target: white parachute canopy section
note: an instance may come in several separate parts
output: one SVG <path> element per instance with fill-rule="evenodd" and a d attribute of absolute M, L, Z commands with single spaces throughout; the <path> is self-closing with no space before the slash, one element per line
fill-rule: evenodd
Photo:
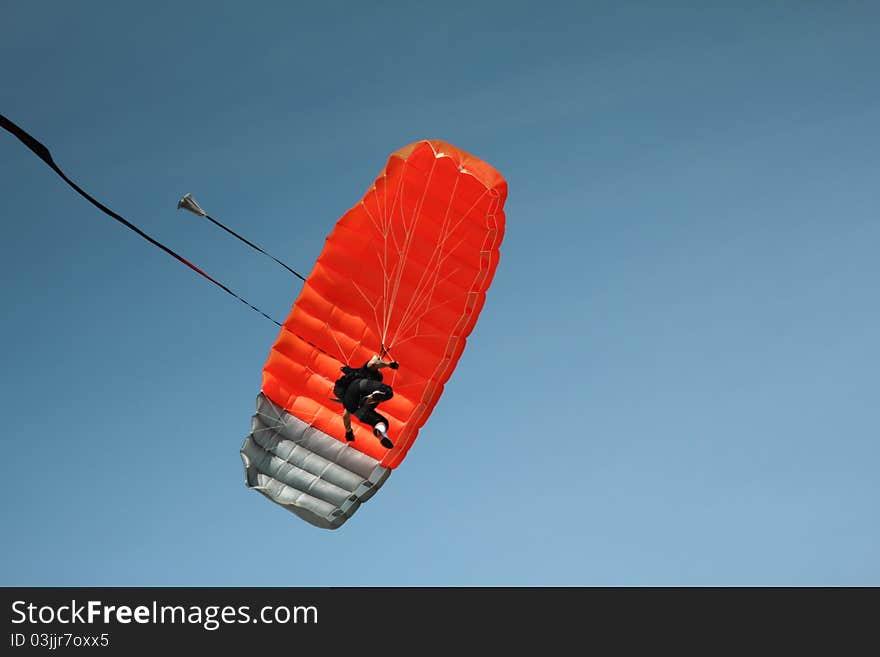
<path fill-rule="evenodd" d="M 240 453 L 245 469 L 246 485 L 310 523 L 326 529 L 336 529 L 352 516 L 362 503 L 368 500 L 390 476 L 391 471 L 375 459 L 292 415 L 261 393 L 257 397 L 257 408 L 252 420 L 252 430 L 243 443 Z"/>

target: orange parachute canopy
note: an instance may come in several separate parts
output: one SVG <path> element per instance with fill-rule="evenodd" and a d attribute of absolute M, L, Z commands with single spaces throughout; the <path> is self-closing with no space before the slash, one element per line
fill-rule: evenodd
<path fill-rule="evenodd" d="M 472 332 L 499 262 L 499 249 L 504 233 L 507 183 L 492 166 L 445 142 L 427 139 L 404 147 L 391 155 L 386 166 L 362 199 L 339 219 L 272 347 L 263 371 L 261 395 L 271 408 L 272 425 L 294 422 L 313 443 L 319 435 L 334 441 L 328 453 L 355 449 L 382 471 L 384 477 L 403 460 L 435 406 L 464 349 L 467 337 Z M 390 419 L 388 434 L 395 446 L 386 450 L 365 426 L 353 421 L 356 441 L 345 443 L 341 404 L 333 400 L 333 385 L 343 364 L 358 367 L 376 353 L 399 362 L 400 368 L 382 372 L 394 391 L 393 398 L 381 404 L 380 411 Z M 278 500 L 279 480 L 247 483 L 263 491 L 274 490 L 270 498 L 298 512 L 291 499 L 311 494 L 319 485 L 320 473 L 308 472 L 319 479 L 302 478 L 312 491 L 286 491 L 285 501 Z M 269 457 L 278 472 L 300 467 L 284 456 L 294 448 L 268 445 Z M 303 447 L 295 431 L 288 428 L 287 441 Z M 329 457 L 327 467 L 340 461 Z"/>

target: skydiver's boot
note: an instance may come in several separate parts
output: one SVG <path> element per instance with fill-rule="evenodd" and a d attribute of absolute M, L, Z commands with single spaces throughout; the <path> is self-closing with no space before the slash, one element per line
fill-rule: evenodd
<path fill-rule="evenodd" d="M 375 436 L 380 438 L 380 442 L 385 449 L 390 449 L 394 447 L 394 443 L 390 440 L 385 432 L 386 428 L 384 424 L 385 423 L 377 423 L 373 430 Z"/>
<path fill-rule="evenodd" d="M 351 442 L 355 440 L 355 436 L 354 435 L 353 430 L 350 429 L 345 432 L 345 435 L 346 441 Z"/>

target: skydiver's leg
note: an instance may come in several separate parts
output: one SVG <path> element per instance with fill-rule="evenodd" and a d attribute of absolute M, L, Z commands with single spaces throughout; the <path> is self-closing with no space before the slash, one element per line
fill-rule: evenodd
<path fill-rule="evenodd" d="M 349 383 L 341 398 L 344 409 L 342 418 L 345 430 L 345 437 L 347 442 L 354 441 L 354 436 L 351 424 L 351 413 L 357 409 L 359 396 L 354 388 L 356 388 L 357 381 L 353 381 Z"/>
<path fill-rule="evenodd" d="M 362 397 L 372 396 L 370 402 L 374 405 L 393 398 L 393 389 L 387 384 L 380 382 L 366 379 L 361 381 L 359 388 Z"/>
<path fill-rule="evenodd" d="M 345 409 L 342 416 L 343 422 L 345 429 L 345 436 L 346 440 L 350 442 L 354 440 L 354 436 L 353 431 L 351 425 L 351 415 L 347 408 Z"/>
<path fill-rule="evenodd" d="M 387 419 L 375 411 L 375 407 L 379 402 L 384 401 L 393 397 L 393 389 L 386 384 L 377 381 L 366 379 L 359 379 L 350 385 L 345 395 L 344 405 L 347 411 L 363 423 L 373 427 L 374 434 L 379 438 L 382 445 L 389 449 L 393 447 L 393 442 L 386 436 L 389 423 Z M 375 395 L 367 403 L 363 401 L 371 395 Z"/>
<path fill-rule="evenodd" d="M 387 429 L 389 425 L 387 418 L 377 412 L 374 407 L 366 407 L 358 411 L 357 417 L 363 422 L 373 427 L 374 434 L 379 438 L 382 445 L 390 450 L 394 445 L 387 435 Z"/>

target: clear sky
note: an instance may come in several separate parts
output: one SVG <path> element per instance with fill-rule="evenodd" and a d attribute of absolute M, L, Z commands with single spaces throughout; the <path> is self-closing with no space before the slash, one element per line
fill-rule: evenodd
<path fill-rule="evenodd" d="M 49 146 L 58 164 L 86 190 L 279 319 L 288 315 L 300 281 L 199 218 L 176 210 L 177 198 L 190 191 L 210 213 L 302 271 L 309 272 L 334 222 L 362 196 L 393 151 L 422 137 L 446 140 L 494 165 L 508 180 L 507 229 L 498 272 L 468 347 L 419 439 L 382 490 L 337 532 L 314 528 L 245 487 L 240 453 L 276 327 L 96 210 L 10 135 L 0 134 L 2 349 L 0 420 L 3 440 L 0 585 L 408 586 L 425 585 L 880 585 L 880 350 L 878 177 L 880 173 L 880 11 L 876 2 L 333 2 L 5 2 L 0 23 L 0 111 Z"/>

